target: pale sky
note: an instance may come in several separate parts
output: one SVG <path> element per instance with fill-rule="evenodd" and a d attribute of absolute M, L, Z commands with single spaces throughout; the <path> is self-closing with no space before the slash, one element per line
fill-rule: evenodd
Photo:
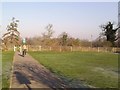
<path fill-rule="evenodd" d="M 55 37 L 57 36 L 63 32 L 67 32 L 70 36 L 82 39 L 91 39 L 91 35 L 93 36 L 93 40 L 94 39 L 98 37 L 101 30 L 99 26 L 108 22 L 109 21 L 115 22 L 116 26 L 117 25 L 118 19 L 118 3 L 116 2 L 2 2 L 2 23 L 3 29 L 2 33 L 6 32 L 6 27 L 10 22 L 12 17 L 14 17 L 20 21 L 18 25 L 19 25 L 19 30 L 21 34 L 21 37 L 30 37 L 37 36 L 41 35 L 42 32 L 45 32 L 45 28 L 49 23 L 52 24 L 53 24 L 53 30 L 55 31 L 54 36 Z"/>

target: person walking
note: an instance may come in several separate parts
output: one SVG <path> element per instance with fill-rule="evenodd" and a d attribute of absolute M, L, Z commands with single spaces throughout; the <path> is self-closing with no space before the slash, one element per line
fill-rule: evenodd
<path fill-rule="evenodd" d="M 20 55 L 22 55 L 22 48 L 20 44 L 19 49 Z"/>
<path fill-rule="evenodd" d="M 14 53 L 16 50 L 16 45 L 14 45 Z"/>
<path fill-rule="evenodd" d="M 23 57 L 26 55 L 27 47 L 24 43 L 23 48 Z"/>

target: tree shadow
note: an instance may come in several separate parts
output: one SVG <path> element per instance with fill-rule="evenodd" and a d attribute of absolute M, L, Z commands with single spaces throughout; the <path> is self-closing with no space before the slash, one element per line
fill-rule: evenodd
<path fill-rule="evenodd" d="M 29 90 L 31 90 L 31 87 L 28 85 L 31 84 L 30 80 L 23 74 L 17 71 L 14 72 L 14 73 L 16 76 L 17 81 L 21 84 L 25 84 Z"/>

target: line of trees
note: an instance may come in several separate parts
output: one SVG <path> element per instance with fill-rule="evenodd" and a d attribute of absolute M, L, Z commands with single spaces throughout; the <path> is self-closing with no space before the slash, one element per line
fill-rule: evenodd
<path fill-rule="evenodd" d="M 92 47 L 90 46 L 95 47 L 113 47 L 113 46 L 115 47 L 116 46 L 117 48 L 118 44 L 118 38 L 117 34 L 118 36 L 117 30 L 118 32 L 119 27 L 113 29 L 113 24 L 110 22 L 105 25 L 101 25 L 100 27 L 102 30 L 103 31 L 98 38 L 95 39 L 97 40 L 92 41 L 92 42 L 88 40 L 80 40 L 79 38 L 75 38 L 71 36 L 67 33 L 66 32 L 62 32 L 60 35 L 59 34 L 57 38 L 53 38 L 53 34 L 55 33 L 53 30 L 53 25 L 51 24 L 47 25 L 45 29 L 46 29 L 46 32 L 42 33 L 42 36 L 30 38 L 26 38 L 27 40 L 27 44 L 32 45 L 36 45 L 51 46 L 77 46 Z"/>
<path fill-rule="evenodd" d="M 97 40 L 92 41 L 86 40 L 82 40 L 78 38 L 75 38 L 69 35 L 68 33 L 64 32 L 63 32 L 59 35 L 57 36 L 59 37 L 54 38 L 53 35 L 55 32 L 53 29 L 53 25 L 51 24 L 49 24 L 45 27 L 46 31 L 42 33 L 41 34 L 40 36 L 36 36 L 31 38 L 32 37 L 27 37 L 26 40 L 27 44 L 30 45 L 34 45 L 49 46 L 76 46 L 91 47 L 117 47 L 119 46 L 120 48 L 120 45 L 118 43 L 120 43 L 119 40 L 120 42 L 120 39 L 118 35 L 118 33 L 119 27 L 115 28 L 113 28 L 113 25 L 115 25 L 110 22 L 106 23 L 108 24 L 102 25 L 100 27 L 102 30 L 103 31 L 98 38 L 95 39 Z M 8 27 L 8 31 L 9 29 L 11 27 Z M 15 29 L 14 31 L 16 31 Z"/>
<path fill-rule="evenodd" d="M 53 38 L 53 34 L 55 33 L 53 29 L 53 25 L 52 24 L 48 24 L 50 25 L 47 25 L 45 29 L 46 29 L 46 32 L 44 32 L 40 35 L 42 36 L 38 36 L 30 38 L 26 38 L 28 46 L 29 45 L 35 45 L 50 46 L 77 46 L 84 45 L 82 46 L 86 45 L 84 46 L 90 46 L 90 41 L 86 40 L 81 40 L 78 38 L 71 37 L 68 33 L 64 32 L 63 31 L 60 35 L 59 34 L 57 38 Z"/>

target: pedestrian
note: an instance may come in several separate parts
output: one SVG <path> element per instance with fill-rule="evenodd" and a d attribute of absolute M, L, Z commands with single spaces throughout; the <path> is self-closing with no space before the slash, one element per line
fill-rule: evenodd
<path fill-rule="evenodd" d="M 20 44 L 19 49 L 20 55 L 22 55 L 22 48 Z"/>
<path fill-rule="evenodd" d="M 27 46 L 24 44 L 23 47 L 23 56 L 26 55 Z"/>
<path fill-rule="evenodd" d="M 16 50 L 16 45 L 14 45 L 14 53 Z"/>

